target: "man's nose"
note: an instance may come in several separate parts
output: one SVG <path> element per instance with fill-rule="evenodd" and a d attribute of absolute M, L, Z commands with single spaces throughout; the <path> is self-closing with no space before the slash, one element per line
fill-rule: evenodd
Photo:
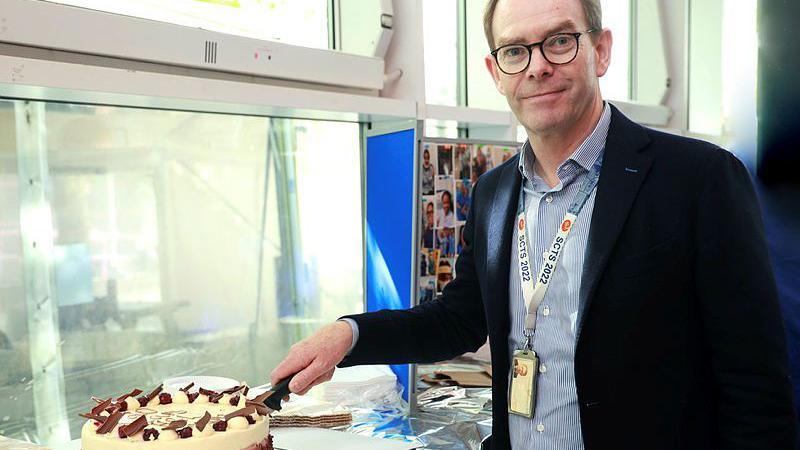
<path fill-rule="evenodd" d="M 531 60 L 526 72 L 526 76 L 536 79 L 541 79 L 552 75 L 554 69 L 552 64 L 548 61 L 547 61 L 539 47 L 531 48 Z"/>

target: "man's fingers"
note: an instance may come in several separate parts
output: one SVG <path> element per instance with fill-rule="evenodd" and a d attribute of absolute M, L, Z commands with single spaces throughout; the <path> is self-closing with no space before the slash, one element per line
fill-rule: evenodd
<path fill-rule="evenodd" d="M 304 393 L 311 386 L 314 381 L 326 372 L 326 368 L 316 359 L 314 361 L 296 375 L 290 383 L 290 391 L 296 393 Z"/>
<path fill-rule="evenodd" d="M 297 393 L 300 395 L 304 395 L 312 388 L 317 385 L 328 381 L 332 378 L 335 368 L 324 373 L 318 377 L 310 384 L 304 389 L 300 392 Z"/>
<path fill-rule="evenodd" d="M 270 379 L 273 386 L 289 376 L 296 373 L 306 368 L 313 358 L 301 349 L 292 349 L 287 357 L 270 373 Z"/>

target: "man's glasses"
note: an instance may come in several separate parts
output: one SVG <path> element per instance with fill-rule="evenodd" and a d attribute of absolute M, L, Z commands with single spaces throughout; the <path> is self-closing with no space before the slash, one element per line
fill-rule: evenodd
<path fill-rule="evenodd" d="M 502 46 L 491 52 L 501 71 L 509 75 L 521 73 L 527 69 L 531 61 L 533 48 L 538 46 L 541 53 L 545 60 L 554 65 L 563 65 L 572 62 L 577 56 L 579 49 L 579 40 L 581 35 L 595 32 L 597 30 L 588 30 L 584 32 L 554 34 L 539 42 L 526 45 L 522 44 L 511 44 Z"/>

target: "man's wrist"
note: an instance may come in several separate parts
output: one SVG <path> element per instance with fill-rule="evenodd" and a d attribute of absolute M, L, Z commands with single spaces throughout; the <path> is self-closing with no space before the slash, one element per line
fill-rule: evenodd
<path fill-rule="evenodd" d="M 337 320 L 346 323 L 350 326 L 352 333 L 352 337 L 351 344 L 345 356 L 349 356 L 355 347 L 357 343 L 359 336 L 359 332 L 358 325 L 353 319 L 349 318 L 342 318 Z"/>

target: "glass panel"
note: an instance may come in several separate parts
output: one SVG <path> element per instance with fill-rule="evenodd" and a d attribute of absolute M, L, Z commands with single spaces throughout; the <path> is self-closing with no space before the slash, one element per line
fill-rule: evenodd
<path fill-rule="evenodd" d="M 51 287 L 58 305 L 59 343 L 32 332 L 29 339 L 24 286 L 20 236 L 13 103 L 0 103 L 0 150 L 3 160 L 0 224 L 2 276 L 0 313 L 0 434 L 41 442 L 44 427 L 65 425 L 76 439 L 91 395 L 108 396 L 136 388 L 149 389 L 166 378 L 191 374 L 220 375 L 261 385 L 293 343 L 336 317 L 363 310 L 360 150 L 359 124 L 62 104 L 44 104 L 44 131 L 38 136 L 46 149 L 47 196 L 52 214 L 53 249 Z M 33 411 L 31 397 L 31 358 L 26 350 L 32 339 L 60 349 L 65 406 L 59 411 Z"/>
<path fill-rule="evenodd" d="M 633 70 L 633 99 L 641 103 L 657 105 L 661 104 L 666 92 L 668 79 L 667 67 L 664 51 L 665 47 L 663 39 L 665 38 L 661 25 L 660 0 L 635 0 L 634 30 L 634 52 L 633 56 L 635 63 Z"/>
<path fill-rule="evenodd" d="M 458 16 L 456 0 L 423 1 L 424 66 L 425 70 L 425 83 L 426 103 L 433 104 L 454 106 L 459 103 L 458 96 L 459 51 L 458 40 Z"/>
<path fill-rule="evenodd" d="M 605 99 L 614 100 L 626 100 L 630 99 L 629 90 L 630 66 L 629 62 L 631 14 L 630 1 L 612 0 L 602 0 L 603 27 L 611 30 L 613 39 L 611 64 L 606 74 L 600 80 L 602 94 Z"/>
<path fill-rule="evenodd" d="M 328 48 L 328 29 L 327 0 L 171 0 L 167 2 L 155 0 L 50 0 L 54 2 L 180 25 L 265 40 L 276 40 L 292 44 L 316 48 Z"/>
<path fill-rule="evenodd" d="M 756 139 L 756 89 L 758 46 L 757 19 L 757 0 L 709 0 L 702 2 L 691 2 L 690 8 L 689 81 L 689 130 L 693 133 L 722 137 L 720 144 L 727 146 L 753 147 Z"/>

